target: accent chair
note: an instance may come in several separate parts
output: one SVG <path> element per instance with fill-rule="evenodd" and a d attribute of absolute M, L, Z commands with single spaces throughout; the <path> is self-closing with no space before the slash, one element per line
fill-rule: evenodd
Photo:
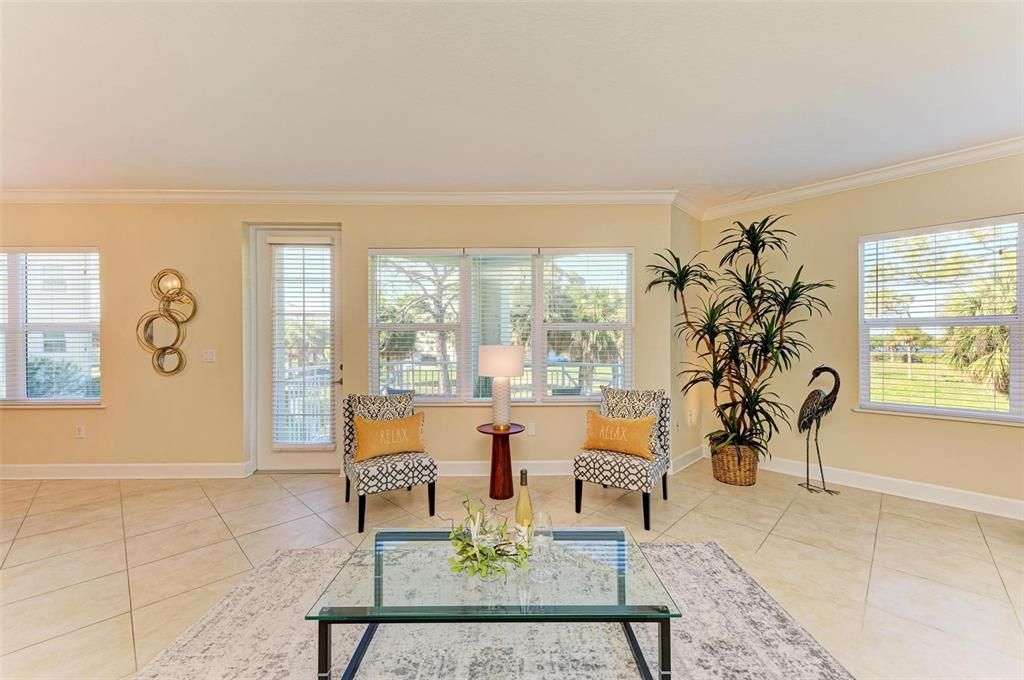
<path fill-rule="evenodd" d="M 354 461 L 356 442 L 354 417 L 372 420 L 390 420 L 408 417 L 415 413 L 412 405 L 413 393 L 404 393 L 390 396 L 360 395 L 348 395 L 343 402 L 345 499 L 349 503 L 351 483 L 355 483 L 358 500 L 358 532 L 364 532 L 366 505 L 366 496 L 404 487 L 410 490 L 417 485 L 427 484 L 429 516 L 435 516 L 435 488 L 437 477 L 437 464 L 427 452 L 408 452 L 379 456 L 358 462 Z"/>
<path fill-rule="evenodd" d="M 624 390 L 603 387 L 599 415 L 612 418 L 645 418 L 652 414 L 656 416 L 651 438 L 651 451 L 654 459 L 649 461 L 642 457 L 619 452 L 584 448 L 574 459 L 575 495 L 575 513 L 581 513 L 583 482 L 589 482 L 617 488 L 641 492 L 645 530 L 650 530 L 650 494 L 660 479 L 664 499 L 668 499 L 667 475 L 670 464 L 670 431 L 671 403 L 663 390 Z"/>

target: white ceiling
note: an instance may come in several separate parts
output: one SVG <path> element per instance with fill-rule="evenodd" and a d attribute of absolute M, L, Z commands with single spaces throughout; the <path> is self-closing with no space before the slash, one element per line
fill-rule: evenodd
<path fill-rule="evenodd" d="M 965 3 L 466 4 L 192 3 L 40 3 L 2 5 L 2 179 L 4 189 L 138 189 L 352 191 L 549 191 L 674 189 L 701 208 L 1024 134 L 1024 5 Z"/>

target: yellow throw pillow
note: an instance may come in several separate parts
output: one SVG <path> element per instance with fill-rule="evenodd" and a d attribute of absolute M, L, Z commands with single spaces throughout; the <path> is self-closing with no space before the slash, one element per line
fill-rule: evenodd
<path fill-rule="evenodd" d="M 605 417 L 594 411 L 587 411 L 588 427 L 586 440 L 582 448 L 619 452 L 642 457 L 648 460 L 653 460 L 651 449 L 652 432 L 656 419 L 654 415 L 635 419 Z"/>
<path fill-rule="evenodd" d="M 353 460 L 359 462 L 378 456 L 407 452 L 419 452 L 425 449 L 422 438 L 424 416 L 422 412 L 405 418 L 385 420 L 374 420 L 355 417 L 354 421 L 356 444 L 356 450 Z"/>

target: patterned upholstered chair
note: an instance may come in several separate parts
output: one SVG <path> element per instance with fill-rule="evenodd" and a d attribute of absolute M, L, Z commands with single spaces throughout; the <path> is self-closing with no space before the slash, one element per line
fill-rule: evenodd
<path fill-rule="evenodd" d="M 435 509 L 435 486 L 437 478 L 437 465 L 433 458 L 425 452 L 400 453 L 376 457 L 358 462 L 353 461 L 356 445 L 354 417 L 359 417 L 372 420 L 387 420 L 407 417 L 415 414 L 412 405 L 413 393 L 386 396 L 350 395 L 345 398 L 343 406 L 344 426 L 344 450 L 345 500 L 349 503 L 351 484 L 355 484 L 358 501 L 358 532 L 364 532 L 366 501 L 366 495 L 427 484 L 429 516 L 433 516 Z"/>
<path fill-rule="evenodd" d="M 650 494 L 660 479 L 664 498 L 668 499 L 667 476 L 670 460 L 670 424 L 671 402 L 665 395 L 664 390 L 625 390 L 602 388 L 600 415 L 615 418 L 642 418 L 654 414 L 656 418 L 651 440 L 651 448 L 654 459 L 650 461 L 638 456 L 603 450 L 584 449 L 574 458 L 575 496 L 575 511 L 580 514 L 582 499 L 583 483 L 588 482 L 641 492 L 645 529 L 650 531 Z"/>

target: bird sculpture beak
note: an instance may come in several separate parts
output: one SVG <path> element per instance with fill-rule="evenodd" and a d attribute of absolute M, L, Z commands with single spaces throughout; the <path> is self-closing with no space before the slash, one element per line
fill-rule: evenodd
<path fill-rule="evenodd" d="M 811 385 L 818 376 L 816 375 L 812 375 L 812 378 L 809 380 L 808 385 L 809 386 Z"/>

